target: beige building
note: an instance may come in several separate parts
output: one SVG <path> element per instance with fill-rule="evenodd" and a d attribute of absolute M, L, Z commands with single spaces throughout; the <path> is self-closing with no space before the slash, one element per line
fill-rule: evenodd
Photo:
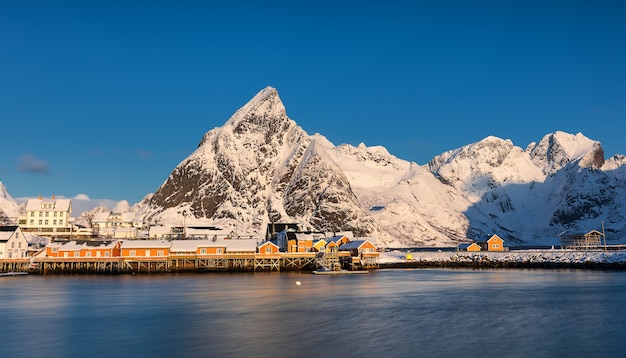
<path fill-rule="evenodd" d="M 50 199 L 40 197 L 36 199 L 29 199 L 26 204 L 26 212 L 25 217 L 20 218 L 19 224 L 23 231 L 28 232 L 35 232 L 39 235 L 46 236 L 71 236 L 73 222 L 74 218 L 71 217 L 72 211 L 71 199 L 58 199 L 53 196 Z"/>

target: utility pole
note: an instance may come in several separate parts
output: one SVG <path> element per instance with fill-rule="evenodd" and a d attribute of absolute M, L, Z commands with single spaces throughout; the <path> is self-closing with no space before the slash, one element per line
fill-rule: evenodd
<path fill-rule="evenodd" d="M 604 221 L 602 221 L 602 231 L 604 242 L 604 248 L 606 252 L 607 250 L 607 248 L 606 239 L 604 225 Z"/>

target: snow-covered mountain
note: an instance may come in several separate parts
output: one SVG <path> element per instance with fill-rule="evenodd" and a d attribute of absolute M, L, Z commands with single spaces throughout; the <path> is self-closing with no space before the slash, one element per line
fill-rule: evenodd
<path fill-rule="evenodd" d="M 620 154 L 605 160 L 601 144 L 579 133 L 575 135 L 556 131 L 522 149 L 508 140 L 489 136 L 480 141 L 438 155 L 424 166 L 397 158 L 380 146 L 335 145 L 319 134 L 309 135 L 288 116 L 275 88 L 266 87 L 240 109 L 222 126 L 205 133 L 196 150 L 180 163 L 157 190 L 132 207 L 125 201 L 119 203 L 114 212 L 131 212 L 151 224 L 186 225 L 211 225 L 243 235 L 263 236 L 269 222 L 299 223 L 303 230 L 354 231 L 356 235 L 375 237 L 381 247 L 416 246 L 449 246 L 498 233 L 509 245 L 532 245 L 557 244 L 560 232 L 599 229 L 604 224 L 609 242 L 624 242 L 626 238 L 626 157 Z M 19 216 L 20 208 L 0 182 L 0 219 Z M 79 216 L 77 222 L 88 223 L 96 212 L 108 210 L 108 206 L 94 209 Z"/>
<path fill-rule="evenodd" d="M 376 237 L 382 246 L 443 246 L 482 238 L 495 232 L 511 244 L 538 244 L 553 243 L 561 231 L 598 229 L 605 222 L 609 240 L 623 237 L 626 230 L 623 223 L 626 186 L 624 156 L 617 156 L 605 161 L 601 145 L 579 133 L 575 135 L 559 132 L 548 134 L 538 143 L 532 143 L 524 150 L 510 141 L 490 136 L 478 142 L 439 155 L 423 166 L 397 158 L 382 147 L 334 145 L 320 134 L 309 135 L 288 116 L 275 88 L 267 87 L 239 110 L 224 125 L 206 133 L 195 151 L 178 165 L 157 191 L 136 206 L 137 212 L 151 222 L 198 223 L 226 226 L 245 234 L 262 234 L 268 222 L 297 222 L 305 229 L 332 231 L 353 230 L 359 235 Z"/>
<path fill-rule="evenodd" d="M 19 216 L 19 211 L 20 207 L 17 203 L 11 196 L 8 192 L 4 184 L 0 180 L 0 224 L 11 224 L 14 220 L 15 217 Z"/>

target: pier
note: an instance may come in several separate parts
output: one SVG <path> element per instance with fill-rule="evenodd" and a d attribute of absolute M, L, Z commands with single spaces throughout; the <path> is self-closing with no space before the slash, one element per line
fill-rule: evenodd
<path fill-rule="evenodd" d="M 0 273 L 19 272 L 27 272 L 33 274 L 68 274 L 83 273 L 106 274 L 161 273 L 188 272 L 219 271 L 270 272 L 309 270 L 316 270 L 316 253 L 295 253 L 293 254 L 259 255 L 253 254 L 234 254 L 195 256 L 145 257 L 53 257 L 46 257 L 6 260 L 0 260 Z"/>

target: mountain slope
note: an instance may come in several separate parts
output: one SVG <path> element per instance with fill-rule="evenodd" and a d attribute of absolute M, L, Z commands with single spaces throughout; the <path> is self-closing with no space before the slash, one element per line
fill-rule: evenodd
<path fill-rule="evenodd" d="M 512 245 L 553 243 L 561 231 L 598 229 L 602 222 L 607 222 L 607 231 L 616 238 L 624 235 L 625 158 L 618 156 L 605 161 L 601 144 L 580 134 L 552 133 L 523 149 L 506 140 L 491 136 L 479 141 L 439 155 L 423 166 L 397 158 L 382 147 L 334 145 L 321 135 L 309 135 L 288 116 L 275 88 L 267 87 L 240 109 L 222 126 L 207 132 L 194 152 L 177 166 L 159 189 L 135 208 L 152 223 L 205 223 L 230 228 L 240 233 L 262 236 L 266 224 L 272 222 L 298 222 L 302 229 L 332 231 L 352 230 L 361 236 L 374 236 L 381 246 L 446 246 L 483 238 L 495 232 Z"/>

